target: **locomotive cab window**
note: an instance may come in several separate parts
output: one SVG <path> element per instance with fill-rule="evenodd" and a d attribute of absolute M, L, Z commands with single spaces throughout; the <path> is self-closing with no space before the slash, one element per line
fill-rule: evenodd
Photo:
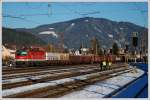
<path fill-rule="evenodd" d="M 19 50 L 18 49 L 16 53 L 18 54 L 16 55 L 26 56 L 27 55 L 27 51 Z"/>

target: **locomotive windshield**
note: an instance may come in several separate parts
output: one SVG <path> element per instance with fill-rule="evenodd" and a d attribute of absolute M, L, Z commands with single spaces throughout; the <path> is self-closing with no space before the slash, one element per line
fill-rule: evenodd
<path fill-rule="evenodd" d="M 16 54 L 18 55 L 25 56 L 27 55 L 27 51 L 23 50 L 17 50 Z"/>

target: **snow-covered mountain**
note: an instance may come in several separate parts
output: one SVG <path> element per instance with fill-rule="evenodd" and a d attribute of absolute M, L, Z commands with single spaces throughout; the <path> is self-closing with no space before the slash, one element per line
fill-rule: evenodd
<path fill-rule="evenodd" d="M 30 29 L 16 29 L 20 31 L 25 31 L 33 34 L 36 36 L 37 36 L 48 43 L 58 44 L 60 40 L 60 35 L 61 37 L 63 33 L 64 42 L 66 47 L 67 46 L 69 48 L 79 48 L 82 42 L 85 47 L 90 47 L 91 43 L 91 39 L 94 37 L 96 37 L 99 41 L 101 45 L 101 47 L 111 47 L 113 43 L 113 42 L 117 42 L 119 46 L 123 46 L 126 42 L 131 44 L 131 40 L 132 32 L 138 32 L 139 34 L 138 33 L 139 40 L 144 37 L 146 41 L 147 44 L 148 42 L 148 29 L 134 24 L 129 22 L 119 22 L 113 21 L 106 19 L 102 18 L 84 17 L 85 18 L 80 18 L 67 21 L 63 22 L 53 23 L 54 24 L 41 25 L 37 27 Z M 140 40 L 139 43 L 140 45 Z"/>

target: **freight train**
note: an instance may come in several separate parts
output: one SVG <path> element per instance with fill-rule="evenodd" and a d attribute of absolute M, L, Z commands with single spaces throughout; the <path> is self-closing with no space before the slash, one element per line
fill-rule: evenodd
<path fill-rule="evenodd" d="M 90 54 L 92 55 L 75 55 L 67 53 L 58 53 L 46 52 L 45 50 L 41 50 L 38 48 L 34 49 L 27 50 L 25 49 L 17 50 L 15 56 L 15 65 L 18 66 L 22 65 L 25 66 L 23 65 L 30 66 L 41 66 L 58 65 L 70 65 L 83 64 L 98 63 L 103 60 L 105 59 L 106 60 L 113 61 L 111 62 L 115 61 L 115 57 L 113 55 L 101 56 Z"/>

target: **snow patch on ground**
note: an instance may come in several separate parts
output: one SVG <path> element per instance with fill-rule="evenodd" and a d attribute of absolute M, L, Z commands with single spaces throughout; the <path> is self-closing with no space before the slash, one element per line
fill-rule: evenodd
<path fill-rule="evenodd" d="M 98 31 L 98 32 L 102 32 L 100 29 L 95 26 L 94 29 Z"/>
<path fill-rule="evenodd" d="M 88 97 L 93 98 L 97 98 L 101 97 L 101 98 L 113 92 L 121 87 L 122 87 L 128 83 L 139 77 L 144 74 L 144 71 L 143 71 L 139 69 L 137 69 L 137 73 L 130 72 L 122 74 L 118 76 L 111 78 L 107 79 L 103 81 L 98 82 L 93 85 L 86 86 L 86 87 L 81 90 L 70 93 L 61 97 L 62 98 L 87 98 L 87 97 L 90 98 Z"/>
<path fill-rule="evenodd" d="M 20 82 L 24 81 L 28 81 L 28 79 L 24 78 L 14 78 L 16 79 L 12 79 L 2 80 L 2 82 L 3 84 L 12 83 Z"/>
<path fill-rule="evenodd" d="M 125 28 L 121 27 L 118 29 L 122 30 Z"/>
<path fill-rule="evenodd" d="M 66 98 L 71 97 L 78 98 L 87 97 L 85 98 L 89 97 L 90 99 L 90 97 L 94 98 L 103 97 L 106 95 L 107 95 L 112 92 L 116 90 L 114 89 L 118 89 L 118 87 L 121 87 L 130 82 L 136 78 L 142 75 L 143 73 L 144 75 L 144 71 L 143 71 L 139 69 L 137 69 L 137 73 L 134 72 L 130 72 L 123 74 L 120 75 L 112 78 L 107 79 L 103 81 L 98 82 L 93 85 L 86 86 L 83 90 L 73 92 L 63 96 L 61 97 L 68 97 Z M 24 86 L 8 89 L 4 89 L 2 92 L 2 96 L 6 96 L 15 94 L 20 93 L 21 93 L 33 90 L 38 89 L 49 86 L 57 86 L 58 84 L 62 84 L 68 82 L 72 82 L 76 80 L 77 79 L 81 80 L 83 79 L 87 79 L 87 78 L 92 76 L 93 75 L 97 75 L 101 73 L 99 72 L 100 73 L 96 73 L 84 75 L 81 76 L 73 77 L 62 79 L 51 81 L 46 82 L 42 83 L 33 84 L 33 85 Z M 111 87 L 113 88 L 110 88 Z"/>
<path fill-rule="evenodd" d="M 86 36 L 87 37 L 89 37 L 87 33 Z"/>
<path fill-rule="evenodd" d="M 45 31 L 38 33 L 41 34 L 48 34 L 53 36 L 57 38 L 59 36 L 53 31 Z"/>
<path fill-rule="evenodd" d="M 31 85 L 19 87 L 10 89 L 3 90 L 2 95 L 3 96 L 11 95 L 19 93 L 23 93 L 24 92 L 33 90 L 38 88 L 42 88 L 48 86 L 54 86 L 57 84 L 55 83 L 39 83 L 37 84 Z"/>
<path fill-rule="evenodd" d="M 121 37 L 120 42 L 124 43 L 122 42 L 125 42 L 125 38 L 122 38 Z"/>
<path fill-rule="evenodd" d="M 66 79 L 62 79 L 51 81 L 48 82 L 52 83 L 61 84 L 69 82 L 73 82 L 75 80 L 70 78 L 64 78 Z"/>
<path fill-rule="evenodd" d="M 75 23 L 72 23 L 64 30 L 68 31 L 73 28 L 74 25 L 75 27 Z"/>
<path fill-rule="evenodd" d="M 99 82 L 94 85 L 102 86 L 114 89 L 118 89 L 119 87 L 115 85 L 110 84 L 112 85 L 101 82 Z"/>
<path fill-rule="evenodd" d="M 92 91 L 80 90 L 82 91 L 73 92 L 72 94 L 68 94 L 62 97 L 63 98 L 96 98 L 101 97 L 99 98 L 103 97 L 103 95 L 98 93 L 90 92 Z"/>
<path fill-rule="evenodd" d="M 130 77 L 126 78 L 127 77 L 118 76 L 116 77 L 114 77 L 110 79 L 105 81 L 104 83 L 109 84 L 113 84 L 120 87 L 128 83 L 135 78 Z"/>
<path fill-rule="evenodd" d="M 109 39 L 110 38 L 113 38 L 113 35 L 112 34 L 108 34 Z"/>
<path fill-rule="evenodd" d="M 84 90 L 92 91 L 90 92 L 94 91 L 92 92 L 99 93 L 105 95 L 112 92 L 114 89 L 112 89 L 107 87 L 101 86 L 91 85 Z"/>
<path fill-rule="evenodd" d="M 89 77 L 87 76 L 96 75 L 99 73 L 93 73 L 95 74 L 90 74 L 74 77 L 67 78 L 51 81 L 50 81 L 43 83 L 39 83 L 31 85 L 23 86 L 14 88 L 8 89 L 3 90 L 2 95 L 5 96 L 11 95 L 19 93 L 21 93 L 33 90 L 38 89 L 49 86 L 55 86 L 59 84 L 67 83 L 68 82 L 72 82 L 76 80 L 74 79 L 81 79 L 79 80 L 86 79 Z M 40 77 L 38 76 L 36 77 L 27 77 L 31 79 L 36 79 Z M 44 76 L 42 75 L 44 78 L 45 76 L 44 74 Z M 13 82 L 16 81 L 15 79 Z M 25 77 L 24 79 L 26 79 Z"/>
<path fill-rule="evenodd" d="M 49 28 L 51 30 L 55 28 Z"/>
<path fill-rule="evenodd" d="M 89 20 L 85 20 L 85 22 L 89 22 Z"/>
<path fill-rule="evenodd" d="M 71 23 L 71 26 L 74 26 L 75 24 L 76 23 Z"/>

